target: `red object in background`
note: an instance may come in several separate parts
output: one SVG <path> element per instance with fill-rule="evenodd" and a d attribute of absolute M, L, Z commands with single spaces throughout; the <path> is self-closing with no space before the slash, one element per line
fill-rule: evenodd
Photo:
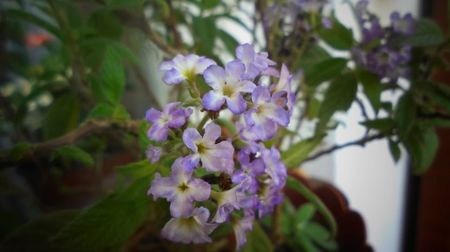
<path fill-rule="evenodd" d="M 53 40 L 53 38 L 50 34 L 42 32 L 31 32 L 27 34 L 25 38 L 26 41 L 25 41 L 28 48 L 35 48 L 39 47 L 52 40 Z"/>
<path fill-rule="evenodd" d="M 332 185 L 323 181 L 306 178 L 298 172 L 290 172 L 290 175 L 303 183 L 320 198 L 332 213 L 336 221 L 338 230 L 336 240 L 338 244 L 338 252 L 373 252 L 373 249 L 367 243 L 367 236 L 364 221 L 360 214 L 350 209 L 348 201 L 342 192 Z M 286 188 L 285 192 L 287 196 L 296 207 L 302 206 L 300 205 L 310 202 L 297 192 L 291 189 Z M 326 226 L 326 222 L 319 214 L 316 219 L 322 224 Z"/>

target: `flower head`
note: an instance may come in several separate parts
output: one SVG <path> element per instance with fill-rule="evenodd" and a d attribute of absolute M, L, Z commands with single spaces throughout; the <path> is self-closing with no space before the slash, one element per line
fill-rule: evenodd
<path fill-rule="evenodd" d="M 193 244 L 210 242 L 212 241 L 209 235 L 217 226 L 217 224 L 212 224 L 207 222 L 209 215 L 209 210 L 203 207 L 193 209 L 193 210 L 189 216 L 181 217 L 177 218 L 173 218 L 166 223 L 161 232 L 162 237 L 170 240 L 175 242 L 188 243 L 195 243 Z"/>
<path fill-rule="evenodd" d="M 392 24 L 393 30 L 398 33 L 400 34 L 409 35 L 413 34 L 415 29 L 415 21 L 411 14 L 407 14 L 403 17 L 402 18 L 398 12 L 393 12 L 390 17 Z"/>
<path fill-rule="evenodd" d="M 241 45 L 236 48 L 236 56 L 245 66 L 245 72 L 244 77 L 249 79 L 253 79 L 259 74 L 271 66 L 275 65 L 276 63 L 268 58 L 268 52 L 262 52 L 256 53 L 252 45 L 247 43 Z"/>
<path fill-rule="evenodd" d="M 235 210 L 250 208 L 256 206 L 257 202 L 256 195 L 248 195 L 241 190 L 239 184 L 231 189 L 221 192 L 212 192 L 212 196 L 217 202 L 217 210 L 215 215 L 212 220 L 213 222 L 218 223 L 222 223 L 228 220 L 230 213 Z"/>
<path fill-rule="evenodd" d="M 243 247 L 242 246 L 246 244 L 247 240 L 246 235 L 246 233 L 252 230 L 253 228 L 254 214 L 253 210 L 245 210 L 244 213 L 244 217 L 238 220 L 234 221 L 233 222 L 233 230 L 235 235 L 236 243 L 236 251 Z"/>
<path fill-rule="evenodd" d="M 208 110 L 217 111 L 221 109 L 222 105 L 226 102 L 227 106 L 233 113 L 238 114 L 242 113 L 246 109 L 247 105 L 246 102 L 242 96 L 242 93 L 248 93 L 253 91 L 256 86 L 251 81 L 243 79 L 242 77 L 245 71 L 245 66 L 239 61 L 235 60 L 228 63 L 224 69 L 219 66 L 210 66 L 204 73 L 204 77 L 206 82 L 213 90 L 206 93 L 203 97 L 203 107 Z"/>
<path fill-rule="evenodd" d="M 162 112 L 151 107 L 146 113 L 146 117 L 145 117 L 147 121 L 153 123 L 153 124 L 149 129 L 147 133 L 149 139 L 156 141 L 163 141 L 167 139 L 168 133 L 169 128 L 175 129 L 183 126 L 186 122 L 188 117 L 191 115 L 192 111 L 191 109 L 178 108 L 180 102 L 174 102 L 166 105 Z"/>
<path fill-rule="evenodd" d="M 156 173 L 148 193 L 149 194 L 153 195 L 154 199 L 160 198 L 164 198 L 171 202 L 170 207 L 170 212 L 173 217 L 185 217 L 190 215 L 193 209 L 193 201 L 204 201 L 209 198 L 211 190 L 210 185 L 206 182 L 200 179 L 192 178 L 193 169 L 188 164 L 186 158 L 178 158 L 172 166 L 172 171 L 170 177 L 161 177 L 159 173 Z"/>
<path fill-rule="evenodd" d="M 191 163 L 196 166 L 201 160 L 201 164 L 206 170 L 214 172 L 224 172 L 228 174 L 232 174 L 234 167 L 234 163 L 233 159 L 234 149 L 230 141 L 222 141 L 216 144 L 216 140 L 221 136 L 221 128 L 217 125 L 213 123 L 209 123 L 205 128 L 205 132 L 203 136 L 194 128 L 189 128 L 184 131 L 183 136 L 183 140 L 185 144 L 193 153 L 188 157 Z"/>
<path fill-rule="evenodd" d="M 202 74 L 206 68 L 212 65 L 216 64 L 213 60 L 193 54 L 190 54 L 185 56 L 181 55 L 176 55 L 173 60 L 165 61 L 160 64 L 160 70 L 165 71 L 163 76 L 163 80 L 166 84 L 171 85 L 178 84 L 186 80 L 192 81 L 197 74 Z"/>
<path fill-rule="evenodd" d="M 147 158 L 151 163 L 155 163 L 160 159 L 161 153 L 161 148 L 154 146 L 150 144 L 147 148 L 145 154 Z"/>

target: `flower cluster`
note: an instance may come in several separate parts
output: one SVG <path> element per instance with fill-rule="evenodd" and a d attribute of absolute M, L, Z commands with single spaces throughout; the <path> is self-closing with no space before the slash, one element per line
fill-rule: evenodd
<path fill-rule="evenodd" d="M 220 225 L 227 222 L 232 223 L 238 250 L 246 241 L 246 232 L 252 229 L 254 219 L 262 217 L 272 212 L 275 205 L 282 201 L 282 192 L 286 179 L 286 168 L 280 158 L 280 151 L 275 147 L 267 148 L 263 142 L 273 138 L 279 127 L 288 127 L 295 99 L 291 86 L 291 77 L 286 66 L 282 65 L 280 72 L 275 67 L 276 63 L 268 58 L 268 53 L 256 52 L 251 44 L 242 44 L 236 50 L 236 59 L 229 62 L 223 67 L 209 59 L 195 55 L 178 55 L 172 60 L 163 62 L 160 67 L 164 72 L 163 81 L 170 85 L 187 83 L 186 87 L 195 89 L 197 75 L 201 76 L 210 89 L 198 97 L 193 95 L 193 99 L 198 99 L 199 107 L 185 107 L 184 103 L 176 102 L 167 104 L 161 112 L 153 108 L 147 111 L 146 120 L 151 123 L 148 133 L 148 138 L 157 144 L 150 145 L 146 153 L 151 163 L 165 157 L 163 153 L 171 153 L 170 157 L 175 160 L 171 166 L 170 175 L 166 176 L 156 173 L 148 192 L 154 199 L 163 198 L 170 202 L 170 213 L 172 217 L 160 232 L 163 237 L 176 242 L 189 243 L 200 243 L 211 242 L 210 234 Z M 234 134 L 229 129 L 225 130 L 216 122 L 222 111 L 229 110 L 233 115 L 231 121 L 235 126 Z M 193 128 L 192 112 L 204 113 L 204 118 Z"/>
<path fill-rule="evenodd" d="M 391 81 L 395 81 L 400 77 L 408 77 L 408 69 L 407 64 L 411 58 L 411 46 L 398 43 L 402 38 L 413 35 L 415 27 L 415 21 L 410 13 L 402 16 L 397 12 L 392 13 L 390 17 L 392 23 L 387 27 L 382 27 L 378 18 L 367 10 L 368 4 L 368 0 L 361 0 L 355 5 L 355 10 L 358 22 L 362 30 L 362 36 L 361 43 L 352 49 L 352 54 L 357 64 L 362 66 L 371 72 L 378 75 L 382 78 L 386 78 Z"/>

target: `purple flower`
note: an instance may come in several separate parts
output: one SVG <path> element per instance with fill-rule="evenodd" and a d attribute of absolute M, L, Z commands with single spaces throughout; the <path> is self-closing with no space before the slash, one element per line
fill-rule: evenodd
<path fill-rule="evenodd" d="M 269 175 L 272 180 L 274 185 L 276 186 L 283 187 L 285 183 L 287 175 L 286 168 L 286 167 L 280 158 L 280 154 L 278 150 L 274 147 L 270 148 L 272 149 L 262 149 L 261 152 L 261 156 L 265 166 L 265 172 Z"/>
<path fill-rule="evenodd" d="M 235 236 L 236 242 L 236 251 L 243 247 L 242 246 L 246 244 L 247 240 L 246 235 L 246 233 L 252 230 L 253 228 L 254 214 L 253 210 L 245 210 L 244 213 L 244 217 L 240 219 L 233 222 L 233 228 Z"/>
<path fill-rule="evenodd" d="M 266 215 L 272 213 L 275 206 L 281 203 L 283 199 L 282 188 L 282 187 L 275 185 L 271 179 L 269 179 L 265 181 L 265 182 L 261 187 L 260 191 L 258 195 L 258 202 L 257 207 L 258 213 L 258 217 L 261 218 Z"/>
<path fill-rule="evenodd" d="M 362 33 L 362 43 L 364 44 L 368 44 L 373 41 L 378 39 L 382 39 L 385 35 L 385 32 L 381 26 L 378 19 L 373 19 L 373 20 L 369 22 L 369 28 L 363 28 Z"/>
<path fill-rule="evenodd" d="M 230 213 L 234 211 L 243 208 L 245 209 L 255 207 L 257 203 L 256 195 L 248 195 L 242 191 L 239 185 L 226 191 L 220 192 L 211 191 L 211 197 L 217 201 L 217 210 L 215 215 L 212 220 L 213 222 L 218 223 L 222 223 L 228 220 Z"/>
<path fill-rule="evenodd" d="M 173 60 L 165 61 L 160 64 L 160 70 L 165 71 L 162 79 L 166 84 L 171 85 L 178 84 L 186 80 L 192 82 L 196 74 L 202 74 L 206 68 L 212 65 L 216 64 L 213 60 L 193 54 L 190 54 L 185 56 L 181 55 L 176 55 Z"/>
<path fill-rule="evenodd" d="M 360 23 L 363 23 L 366 18 L 366 16 L 367 16 L 371 15 L 369 14 L 367 8 L 368 10 L 368 5 L 369 1 L 367 0 L 361 0 L 357 2 L 355 6 L 355 14 L 358 19 L 359 24 Z"/>
<path fill-rule="evenodd" d="M 159 161 L 161 154 L 161 148 L 154 146 L 150 144 L 147 149 L 145 153 L 146 156 L 148 160 L 152 163 L 157 163 L 155 162 Z"/>
<path fill-rule="evenodd" d="M 393 30 L 398 33 L 406 35 L 411 35 L 414 33 L 415 27 L 415 21 L 411 14 L 407 14 L 402 18 L 398 12 L 393 12 L 390 17 L 392 24 Z"/>
<path fill-rule="evenodd" d="M 259 74 L 270 66 L 276 65 L 276 63 L 268 58 L 267 52 L 256 53 L 252 45 L 246 43 L 241 45 L 236 48 L 236 56 L 245 66 L 245 71 L 244 78 L 253 79 Z"/>
<path fill-rule="evenodd" d="M 256 156 L 260 153 L 255 153 L 250 147 L 246 147 L 239 151 L 237 157 L 241 165 L 241 169 L 237 170 L 232 177 L 232 182 L 235 184 L 239 184 L 241 189 L 244 191 L 252 194 L 257 192 L 258 188 L 258 182 L 257 177 L 263 174 L 265 166 L 263 160 L 259 157 Z"/>
<path fill-rule="evenodd" d="M 253 108 L 249 109 L 244 115 L 247 125 L 251 126 L 250 130 L 253 130 L 260 140 L 267 140 L 271 138 L 275 134 L 277 130 L 277 126 L 280 125 L 285 127 L 289 124 L 290 116 L 289 112 L 285 110 L 282 106 L 278 105 L 272 98 L 268 89 L 269 88 L 258 86 L 252 94 Z"/>
<path fill-rule="evenodd" d="M 172 166 L 172 169 L 170 177 L 161 177 L 159 173 L 156 173 L 148 193 L 152 195 L 155 200 L 158 198 L 164 198 L 171 202 L 170 207 L 171 216 L 178 218 L 179 217 L 186 217 L 190 215 L 193 209 L 193 201 L 204 201 L 209 198 L 211 190 L 210 185 L 206 182 L 200 179 L 192 178 L 193 169 L 189 167 L 185 158 L 178 158 Z"/>
<path fill-rule="evenodd" d="M 247 106 L 246 102 L 240 93 L 248 93 L 253 91 L 256 86 L 250 81 L 242 79 L 242 77 L 245 71 L 245 66 L 239 61 L 235 60 L 228 63 L 224 70 L 222 67 L 214 65 L 205 70 L 204 77 L 206 82 L 213 90 L 206 93 L 203 97 L 203 105 L 206 110 L 219 111 L 225 102 L 230 110 L 235 114 L 240 114 L 245 110 Z"/>
<path fill-rule="evenodd" d="M 174 103 L 170 103 L 165 106 L 162 112 L 155 109 L 151 107 L 146 113 L 146 117 L 145 117 L 147 121 L 153 123 L 147 133 L 149 139 L 156 141 L 163 141 L 167 139 L 168 133 L 169 128 L 174 129 L 182 127 L 186 123 L 187 119 L 191 114 L 193 110 L 189 109 L 177 108 L 180 103 L 175 101 Z"/>
<path fill-rule="evenodd" d="M 272 99 L 275 100 L 278 105 L 283 106 L 287 106 L 289 112 L 291 113 L 295 104 L 295 94 L 291 89 L 291 84 L 292 76 L 289 72 L 288 68 L 283 64 L 281 70 L 278 83 L 274 85 L 273 84 L 271 88 L 273 93 Z"/>
<path fill-rule="evenodd" d="M 232 174 L 234 167 L 233 154 L 234 156 L 234 149 L 230 141 L 222 141 L 216 144 L 216 140 L 221 136 L 221 128 L 217 125 L 213 123 L 209 123 L 205 128 L 205 132 L 203 136 L 194 128 L 189 128 L 184 131 L 183 136 L 183 140 L 185 144 L 193 153 L 189 157 L 191 163 L 196 167 L 201 160 L 201 165 L 207 170 L 213 172 L 224 172 L 228 174 Z"/>
<path fill-rule="evenodd" d="M 199 207 L 194 209 L 189 216 L 177 218 L 173 218 L 166 223 L 161 232 L 161 236 L 167 239 L 175 242 L 188 243 L 192 243 L 196 244 L 201 243 L 208 243 L 212 241 L 209 235 L 217 226 L 217 224 L 206 223 L 210 215 L 208 209 L 203 207 Z"/>

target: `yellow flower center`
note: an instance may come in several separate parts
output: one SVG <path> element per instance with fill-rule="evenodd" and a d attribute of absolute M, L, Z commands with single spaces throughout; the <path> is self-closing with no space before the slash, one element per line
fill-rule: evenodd
<path fill-rule="evenodd" d="M 189 189 L 188 185 L 185 183 L 181 183 L 183 184 L 178 185 L 178 189 L 182 192 L 184 192 Z"/>
<path fill-rule="evenodd" d="M 235 92 L 235 90 L 229 85 L 224 85 L 223 90 L 223 94 L 224 96 L 231 97 Z"/>

